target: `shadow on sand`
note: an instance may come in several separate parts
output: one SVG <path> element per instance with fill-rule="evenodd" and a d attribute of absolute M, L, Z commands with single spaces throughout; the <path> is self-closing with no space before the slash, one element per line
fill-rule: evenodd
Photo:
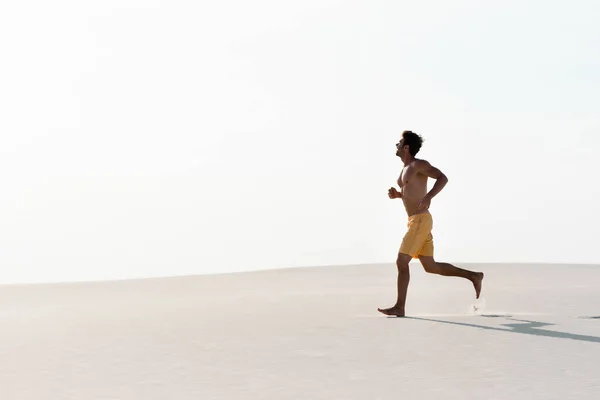
<path fill-rule="evenodd" d="M 507 329 L 476 324 L 433 319 L 421 317 L 404 317 L 408 319 L 427 321 L 477 328 L 487 330 L 518 333 L 522 334 L 549 337 L 555 338 L 577 340 L 587 342 L 600 343 L 600 337 L 574 334 L 566 332 L 553 331 L 541 329 L 541 327 L 555 325 L 550 323 L 544 323 L 533 321 L 516 319 L 509 317 L 504 317 L 508 320 L 516 321 L 516 323 L 503 324 L 501 325 L 509 328 Z"/>

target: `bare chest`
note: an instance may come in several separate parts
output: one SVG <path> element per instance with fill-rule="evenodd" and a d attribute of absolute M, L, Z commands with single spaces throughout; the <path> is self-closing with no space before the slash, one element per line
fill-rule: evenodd
<path fill-rule="evenodd" d="M 409 165 L 405 167 L 402 170 L 398 179 L 398 185 L 403 188 L 404 187 L 409 186 L 411 182 L 415 180 L 417 177 L 417 171 L 411 166 Z"/>

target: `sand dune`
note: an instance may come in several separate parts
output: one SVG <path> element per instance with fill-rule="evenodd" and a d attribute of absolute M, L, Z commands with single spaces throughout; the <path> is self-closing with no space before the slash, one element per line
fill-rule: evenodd
<path fill-rule="evenodd" d="M 473 314 L 474 293 L 469 281 L 426 274 L 415 264 L 407 301 L 407 318 L 387 318 L 376 311 L 377 307 L 392 305 L 395 298 L 395 268 L 392 264 L 289 269 L 231 274 L 109 282 L 0 286 L 0 399 L 78 399 L 398 399 L 600 399 L 600 380 L 597 365 L 600 355 L 600 266 L 566 265 L 457 265 L 486 272 L 480 305 L 486 306 Z"/>

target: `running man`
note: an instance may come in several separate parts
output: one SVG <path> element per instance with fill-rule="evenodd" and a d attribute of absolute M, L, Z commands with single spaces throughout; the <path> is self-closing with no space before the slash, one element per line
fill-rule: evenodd
<path fill-rule="evenodd" d="M 468 271 L 447 263 L 438 262 L 434 260 L 434 249 L 432 231 L 433 221 L 429 209 L 431 201 L 444 187 L 449 179 L 438 169 L 425 160 L 414 158 L 421 148 L 423 140 L 420 135 L 408 130 L 403 132 L 400 142 L 396 144 L 397 150 L 396 154 L 402 161 L 404 165 L 398 180 L 399 192 L 393 187 L 388 190 L 389 199 L 402 199 L 408 216 L 408 229 L 401 243 L 396 263 L 398 268 L 397 289 L 397 302 L 393 307 L 385 309 L 377 309 L 383 314 L 401 317 L 405 317 L 405 304 L 410 277 L 409 268 L 409 262 L 414 258 L 418 258 L 426 272 L 446 276 L 453 276 L 467 279 L 472 282 L 476 293 L 476 298 L 479 298 L 484 274 L 480 272 Z M 428 177 L 436 180 L 431 190 L 427 192 Z"/>

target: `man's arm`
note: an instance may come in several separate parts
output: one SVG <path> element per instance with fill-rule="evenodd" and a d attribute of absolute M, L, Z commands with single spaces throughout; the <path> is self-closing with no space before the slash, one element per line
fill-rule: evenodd
<path fill-rule="evenodd" d="M 426 197 L 431 199 L 437 195 L 445 186 L 448 182 L 448 178 L 442 171 L 435 167 L 434 167 L 428 162 L 424 160 L 419 160 L 419 162 L 415 165 L 418 172 L 431 178 L 437 180 L 431 190 L 427 193 Z"/>
<path fill-rule="evenodd" d="M 397 190 L 393 187 L 391 187 L 388 191 L 388 195 L 390 199 L 401 198 L 402 198 L 402 188 L 400 188 L 400 191 Z"/>

